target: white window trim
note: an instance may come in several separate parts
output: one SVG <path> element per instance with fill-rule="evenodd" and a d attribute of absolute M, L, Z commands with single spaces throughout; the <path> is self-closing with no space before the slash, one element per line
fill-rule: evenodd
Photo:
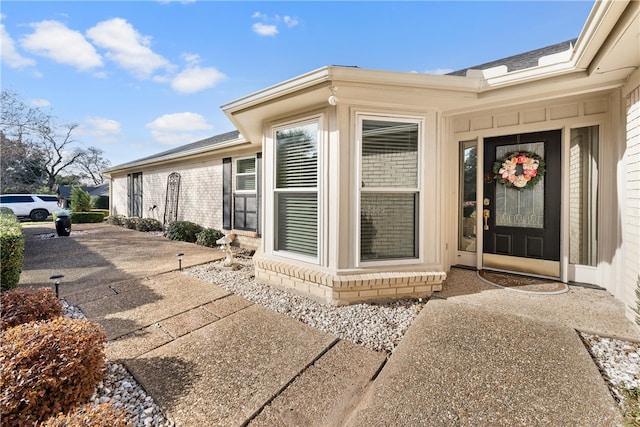
<path fill-rule="evenodd" d="M 270 197 L 271 211 L 273 215 L 272 222 L 272 237 L 270 243 L 273 253 L 279 256 L 316 265 L 322 265 L 324 259 L 323 254 L 324 244 L 323 240 L 324 232 L 324 207 L 323 200 L 324 176 L 323 172 L 324 168 L 324 157 L 326 154 L 324 148 L 324 136 L 326 131 L 324 127 L 324 115 L 321 114 L 295 120 L 280 123 L 271 127 L 271 167 L 272 173 L 270 179 Z M 317 139 L 318 160 L 317 168 L 318 174 L 317 185 L 314 189 L 302 187 L 300 188 L 278 189 L 276 185 L 277 143 L 276 134 L 278 131 L 287 129 L 298 126 L 302 126 L 316 122 L 318 128 Z M 277 250 L 278 220 L 277 203 L 276 199 L 278 194 L 286 193 L 288 192 L 303 193 L 316 193 L 317 199 L 317 240 L 316 257 L 307 256 L 302 254 L 284 250 Z"/>
<path fill-rule="evenodd" d="M 409 265 L 422 264 L 424 260 L 424 246 L 423 242 L 424 218 L 425 211 L 424 204 L 423 175 L 422 170 L 424 146 L 426 140 L 425 117 L 421 116 L 378 113 L 355 113 L 356 171 L 355 192 L 356 196 L 355 225 L 355 267 L 360 268 L 397 265 Z M 416 243 L 419 257 L 413 258 L 402 258 L 383 260 L 362 261 L 360 252 L 361 242 L 361 225 L 362 163 L 362 125 L 364 120 L 393 121 L 418 124 L 418 141 L 417 188 L 389 188 L 367 187 L 365 192 L 418 193 L 417 213 L 418 217 L 416 235 Z"/>
<path fill-rule="evenodd" d="M 257 171 L 255 170 L 256 164 L 256 156 L 245 156 L 243 157 L 238 157 L 234 159 L 235 166 L 234 171 L 235 171 L 234 176 L 234 189 L 233 193 L 240 194 L 256 194 L 257 190 L 255 187 L 253 190 L 237 190 L 238 180 L 238 176 L 247 176 L 254 175 L 254 182 L 257 187 Z M 254 159 L 254 173 L 238 173 L 238 161 L 247 159 Z"/>

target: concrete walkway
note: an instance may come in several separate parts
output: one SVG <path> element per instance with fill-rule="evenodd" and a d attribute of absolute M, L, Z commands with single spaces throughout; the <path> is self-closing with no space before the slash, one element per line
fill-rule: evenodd
<path fill-rule="evenodd" d="M 87 233 L 60 240 L 56 246 L 59 257 L 70 251 L 63 268 L 56 271 L 72 279 L 63 294 L 69 303 L 80 306 L 86 315 L 104 326 L 108 334 L 107 353 L 110 359 L 122 362 L 178 426 L 215 425 L 300 426 L 439 425 L 569 425 L 598 426 L 619 425 L 621 421 L 617 406 L 576 332 L 576 328 L 605 335 L 640 339 L 637 328 L 623 316 L 620 304 L 604 291 L 576 288 L 560 296 L 531 296 L 492 288 L 476 279 L 472 272 L 453 269 L 442 292 L 428 302 L 391 358 L 355 345 L 254 304 L 238 296 L 175 271 L 175 253 L 184 251 L 187 266 L 191 258 L 205 262 L 223 257 L 223 252 L 108 226 L 77 227 Z M 39 283 L 55 265 L 55 257 L 33 257 L 41 240 L 28 239 L 22 284 Z M 130 262 L 129 251 L 138 262 Z M 145 251 L 155 255 L 145 258 Z"/>

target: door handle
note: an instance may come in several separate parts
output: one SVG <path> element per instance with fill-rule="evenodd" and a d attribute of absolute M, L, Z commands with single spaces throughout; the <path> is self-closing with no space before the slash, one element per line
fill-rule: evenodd
<path fill-rule="evenodd" d="M 484 230 L 489 230 L 488 220 L 489 220 L 490 215 L 490 211 L 489 209 L 485 209 L 483 210 L 484 226 Z"/>

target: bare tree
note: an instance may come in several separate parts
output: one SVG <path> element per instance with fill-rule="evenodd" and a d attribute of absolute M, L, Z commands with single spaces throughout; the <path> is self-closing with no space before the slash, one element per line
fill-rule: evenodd
<path fill-rule="evenodd" d="M 102 150 L 92 147 L 86 148 L 73 138 L 73 132 L 79 125 L 74 123 L 59 125 L 55 122 L 54 117 L 38 108 L 26 105 L 17 93 L 3 89 L 1 98 L 2 108 L 0 131 L 2 138 L 2 193 L 8 190 L 23 191 L 34 191 L 44 185 L 51 193 L 55 190 L 57 177 L 62 176 L 66 173 L 72 173 L 74 168 L 78 168 L 96 183 L 96 168 L 110 163 L 102 157 Z M 8 155 L 5 162 L 5 148 Z"/>
<path fill-rule="evenodd" d="M 78 171 L 78 175 L 82 178 L 91 182 L 95 185 L 99 185 L 104 183 L 104 178 L 100 172 L 100 171 L 109 167 L 111 163 L 103 157 L 103 152 L 101 149 L 94 147 L 88 147 L 76 161 L 76 167 Z"/>

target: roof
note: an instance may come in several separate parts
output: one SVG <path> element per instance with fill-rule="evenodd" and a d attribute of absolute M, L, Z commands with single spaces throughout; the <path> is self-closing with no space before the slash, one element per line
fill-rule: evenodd
<path fill-rule="evenodd" d="M 550 55 L 566 51 L 570 49 L 576 44 L 577 38 L 559 43 L 527 52 L 500 59 L 479 65 L 452 72 L 447 74 L 451 76 L 460 76 L 465 77 L 468 70 L 484 70 L 500 66 L 506 66 L 509 73 L 510 72 L 538 66 L 540 58 Z"/>
<path fill-rule="evenodd" d="M 109 183 L 104 183 L 97 186 L 80 186 L 80 188 L 88 193 L 92 196 L 109 196 Z M 58 188 L 58 193 L 59 197 L 70 198 L 72 190 L 75 186 L 68 186 L 60 185 Z"/>
<path fill-rule="evenodd" d="M 187 144 L 149 156 L 108 168 L 102 172 L 108 172 L 148 163 L 161 159 L 182 157 L 181 156 L 194 151 L 202 151 L 230 141 L 236 140 L 241 138 L 240 132 L 236 130 L 216 135 L 191 143 Z"/>

